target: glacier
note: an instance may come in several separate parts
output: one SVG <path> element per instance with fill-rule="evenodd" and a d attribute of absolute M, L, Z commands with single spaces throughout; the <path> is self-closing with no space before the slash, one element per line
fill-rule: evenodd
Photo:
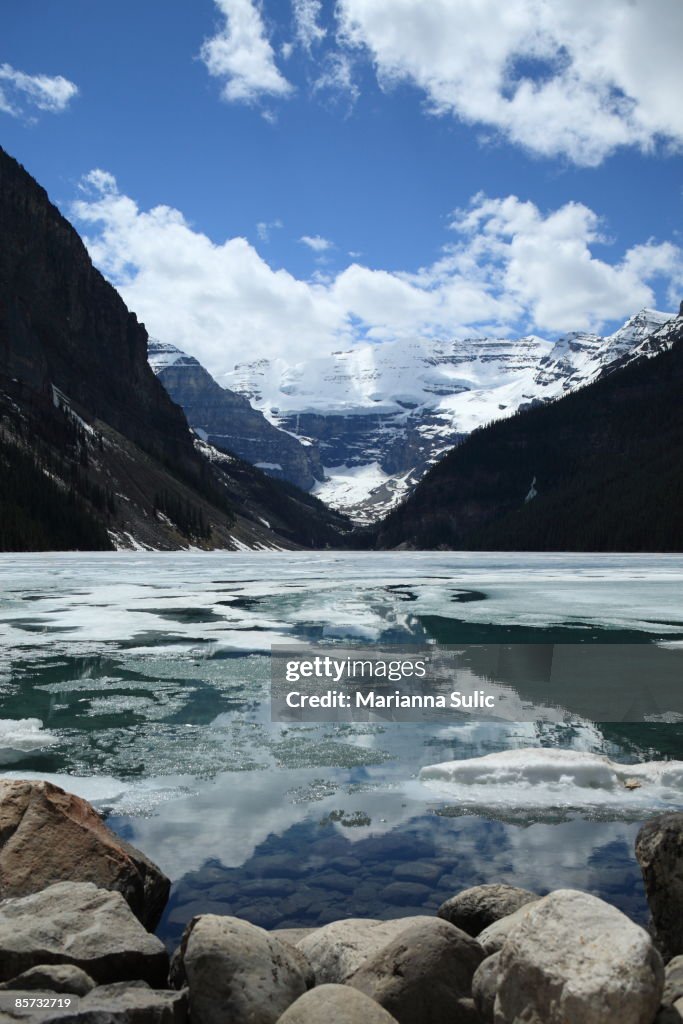
<path fill-rule="evenodd" d="M 305 362 L 292 363 L 285 355 L 241 363 L 227 368 L 210 367 L 220 386 L 245 398 L 279 431 L 314 451 L 323 471 L 309 489 L 331 506 L 346 512 L 361 523 L 379 519 L 408 493 L 433 463 L 475 429 L 516 412 L 555 399 L 644 354 L 652 354 L 668 346 L 668 326 L 677 318 L 671 313 L 642 308 L 609 336 L 574 331 L 552 341 L 535 335 L 514 339 L 481 336 L 443 341 L 427 338 L 361 342 L 348 349 L 323 354 Z M 184 353 L 170 346 L 158 346 L 149 358 L 161 379 L 171 365 L 179 371 L 189 363 Z"/>

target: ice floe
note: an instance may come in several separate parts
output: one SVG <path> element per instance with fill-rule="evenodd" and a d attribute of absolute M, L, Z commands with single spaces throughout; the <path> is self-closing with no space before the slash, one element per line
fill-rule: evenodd
<path fill-rule="evenodd" d="M 450 761 L 423 767 L 419 775 L 420 781 L 433 792 L 455 804 L 485 808 L 544 809 L 592 808 L 629 811 L 635 808 L 641 813 L 649 808 L 683 806 L 683 761 L 656 761 L 627 764 L 616 763 L 604 755 L 585 751 L 545 748 L 523 748 L 494 753 L 465 760 Z"/>
<path fill-rule="evenodd" d="M 7 764 L 20 759 L 28 754 L 50 746 L 59 740 L 56 736 L 43 728 L 43 722 L 36 718 L 25 718 L 21 719 L 0 719 L 0 764 Z"/>

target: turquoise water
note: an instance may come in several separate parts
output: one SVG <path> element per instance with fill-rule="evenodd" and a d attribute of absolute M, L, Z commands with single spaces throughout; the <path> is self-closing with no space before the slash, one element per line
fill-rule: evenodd
<path fill-rule="evenodd" d="M 204 909 L 238 914 L 268 927 L 316 924 L 345 915 L 393 916 L 431 908 L 465 885 L 502 879 L 543 891 L 560 886 L 576 886 L 604 895 L 639 920 L 646 911 L 632 841 L 648 809 L 629 807 L 627 794 L 608 808 L 560 804 L 530 805 L 524 793 L 511 793 L 499 808 L 466 806 L 430 791 L 416 778 L 423 765 L 515 748 L 556 746 L 597 752 L 625 762 L 683 757 L 683 726 L 676 722 L 601 724 L 566 715 L 555 722 L 303 723 L 270 723 L 270 644 L 316 641 L 325 644 L 551 642 L 676 644 L 683 639 L 683 558 L 676 556 L 571 556 L 432 553 L 120 554 L 0 556 L 0 771 L 5 775 L 49 777 L 90 799 L 108 815 L 110 825 L 146 851 L 173 879 L 172 897 L 160 931 L 172 943 L 189 916 Z"/>

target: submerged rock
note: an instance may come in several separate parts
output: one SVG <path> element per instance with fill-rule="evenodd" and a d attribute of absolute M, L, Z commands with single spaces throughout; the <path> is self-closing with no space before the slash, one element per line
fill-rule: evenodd
<path fill-rule="evenodd" d="M 657 1012 L 663 987 L 663 965 L 649 935 L 615 908 L 586 893 L 569 890 L 558 890 L 531 905 L 517 926 L 508 934 L 500 954 L 494 1017 L 496 1024 L 513 1024 L 522 1020 L 532 1024 L 651 1024 Z"/>
<path fill-rule="evenodd" d="M 367 960 L 349 980 L 348 984 L 370 996 L 392 1014 L 400 1024 L 451 1024 L 455 1021 L 465 1024 L 478 1018 L 470 999 L 473 974 L 483 959 L 483 953 L 476 940 L 443 920 L 432 918 L 418 921 L 404 929 L 396 938 Z"/>
<path fill-rule="evenodd" d="M 157 925 L 167 901 L 170 885 L 168 878 L 146 856 L 113 833 L 88 802 L 46 781 L 0 780 L 0 899 L 30 895 L 60 881 L 92 882 L 100 888 L 119 891 L 142 923 L 152 931 Z"/>
<path fill-rule="evenodd" d="M 643 876 L 646 894 L 655 930 L 657 944 L 665 960 L 683 953 L 683 838 L 683 812 L 674 812 L 661 815 L 646 822 L 637 835 L 635 851 Z"/>
<path fill-rule="evenodd" d="M 353 918 L 335 921 L 318 929 L 298 942 L 297 946 L 307 957 L 314 971 L 317 984 L 343 984 L 360 968 L 367 959 L 379 951 L 412 924 L 422 921 L 432 922 L 434 918 L 418 916 L 386 921 L 373 919 Z"/>
<path fill-rule="evenodd" d="M 308 989 L 300 953 L 262 929 L 245 921 L 230 916 L 203 915 L 191 921 L 186 930 L 181 949 L 184 972 L 189 988 L 190 1010 L 193 1024 L 274 1024 L 286 1009 Z"/>
<path fill-rule="evenodd" d="M 146 930 L 135 917 L 121 894 L 98 888 L 91 883 L 61 882 L 29 896 L 4 900 L 0 905 L 0 981 L 8 981 L 33 967 L 52 964 L 74 964 L 96 981 L 102 983 L 143 979 L 154 985 L 164 986 L 168 971 L 168 957 L 162 942 Z"/>
<path fill-rule="evenodd" d="M 325 984 L 312 989 L 293 1003 L 278 1020 L 277 1024 L 351 1024 L 396 1024 L 396 1019 L 375 1001 L 356 990 L 344 985 Z"/>
<path fill-rule="evenodd" d="M 438 908 L 437 915 L 475 938 L 493 923 L 513 913 L 523 906 L 539 899 L 539 896 L 527 890 L 506 884 L 485 884 L 466 889 L 446 901 Z"/>

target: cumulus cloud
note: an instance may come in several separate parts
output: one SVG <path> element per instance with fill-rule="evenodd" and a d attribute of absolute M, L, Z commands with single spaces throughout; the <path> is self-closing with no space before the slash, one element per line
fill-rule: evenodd
<path fill-rule="evenodd" d="M 499 200 L 477 195 L 467 209 L 456 211 L 451 227 L 465 239 L 454 246 L 451 257 L 455 262 L 474 260 L 491 293 L 509 296 L 530 319 L 534 326 L 543 330 L 598 329 L 604 322 L 617 319 L 655 301 L 650 282 L 661 277 L 669 282 L 671 302 L 683 282 L 683 255 L 680 249 L 669 242 L 659 243 L 652 241 L 630 248 L 616 264 L 608 263 L 592 254 L 591 245 L 607 243 L 598 216 L 584 204 L 571 202 L 545 215 L 531 202 L 523 202 L 513 195 Z M 444 261 L 448 272 L 449 256 Z"/>
<path fill-rule="evenodd" d="M 326 37 L 326 30 L 318 22 L 322 8 L 321 0 L 292 0 L 292 6 L 294 18 L 296 38 L 300 44 L 309 54 L 314 44 L 319 43 Z"/>
<path fill-rule="evenodd" d="M 333 248 L 333 243 L 329 240 L 319 235 L 312 236 L 304 235 L 298 240 L 316 253 L 322 253 L 332 248 Z"/>
<path fill-rule="evenodd" d="M 211 75 L 224 80 L 222 96 L 226 101 L 252 103 L 264 97 L 288 97 L 293 91 L 293 87 L 281 73 L 276 65 L 274 51 L 267 37 L 266 30 L 259 6 L 254 0 L 214 0 L 224 18 L 224 25 L 216 35 L 204 42 L 200 55 Z"/>
<path fill-rule="evenodd" d="M 217 376 L 229 371 L 249 353 L 251 358 L 284 356 L 292 363 L 362 340 L 389 341 L 399 338 L 446 338 L 470 336 L 478 332 L 509 336 L 532 329 L 554 334 L 571 329 L 595 329 L 655 303 L 652 285 L 657 279 L 669 283 L 673 297 L 683 285 L 683 254 L 673 243 L 648 240 L 619 253 L 612 263 L 598 257 L 594 249 L 606 244 L 597 214 L 579 202 L 547 212 L 514 196 L 495 198 L 479 195 L 452 216 L 454 239 L 433 263 L 415 272 L 374 269 L 355 262 L 340 272 L 301 280 L 283 269 L 273 270 L 246 239 L 237 237 L 217 243 L 190 226 L 180 211 L 162 205 L 145 212 L 118 190 L 111 175 L 99 169 L 86 177 L 84 194 L 74 205 L 75 218 L 92 233 L 86 240 L 93 258 L 156 337 L 178 345 L 198 358 Z"/>
<path fill-rule="evenodd" d="M 465 122 L 493 128 L 515 143 L 543 156 L 564 156 L 580 165 L 595 166 L 620 146 L 636 146 L 650 152 L 660 139 L 677 148 L 683 143 L 683 106 L 679 103 L 682 81 L 679 43 L 683 35 L 683 4 L 678 0 L 580 0 L 572 3 L 536 0 L 414 0 L 339 0 L 337 11 L 341 38 L 351 47 L 362 47 L 370 53 L 383 88 L 406 79 L 423 91 L 434 114 L 452 113 Z"/>
<path fill-rule="evenodd" d="M 33 110 L 55 113 L 60 113 L 66 110 L 79 91 L 75 84 L 62 76 L 30 75 L 5 63 L 0 65 L 0 110 L 16 117 L 26 116 Z"/>

